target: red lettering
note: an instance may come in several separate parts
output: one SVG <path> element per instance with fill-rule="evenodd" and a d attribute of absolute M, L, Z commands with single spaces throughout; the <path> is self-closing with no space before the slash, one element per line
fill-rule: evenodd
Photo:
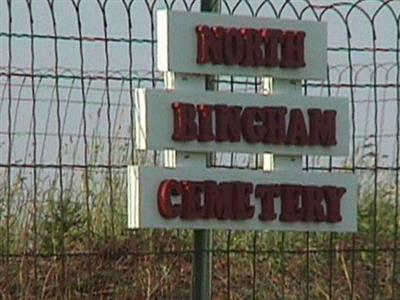
<path fill-rule="evenodd" d="M 342 221 L 341 210 L 341 199 L 346 192 L 346 190 L 344 187 L 324 186 L 323 189 L 324 194 L 327 206 L 327 221 L 332 223 L 336 223 Z"/>
<path fill-rule="evenodd" d="M 234 185 L 232 198 L 233 206 L 234 219 L 245 219 L 252 218 L 254 214 L 254 206 L 250 204 L 250 196 L 253 191 L 253 184 L 246 182 L 235 182 Z"/>
<path fill-rule="evenodd" d="M 321 222 L 336 223 L 342 221 L 341 206 L 341 200 L 346 192 L 345 187 L 325 186 L 307 186 L 295 184 L 275 184 L 257 185 L 255 189 L 252 182 L 224 182 L 218 183 L 214 181 L 177 181 L 173 179 L 161 181 L 158 191 L 158 207 L 160 215 L 166 219 L 172 219 L 178 217 L 189 220 L 204 219 L 231 220 L 242 220 L 254 218 L 255 206 L 250 203 L 253 193 L 255 198 L 260 199 L 261 207 L 257 218 L 262 221 L 269 221 L 276 220 L 275 201 L 280 197 L 281 205 L 279 220 L 285 222 Z M 180 196 L 181 204 L 173 204 L 172 197 Z"/>
<path fill-rule="evenodd" d="M 164 218 L 169 219 L 176 218 L 180 213 L 180 204 L 172 204 L 171 196 L 175 196 L 182 195 L 182 187 L 180 183 L 175 180 L 165 180 L 159 185 L 158 196 L 158 206 L 159 212 Z"/>
<path fill-rule="evenodd" d="M 300 200 L 302 193 L 302 185 L 281 185 L 281 202 L 282 200 L 281 209 L 281 213 L 279 218 L 281 221 L 290 222 L 301 221 L 303 218 L 303 210 L 300 204 Z"/>
<path fill-rule="evenodd" d="M 173 103 L 172 105 L 174 116 L 174 131 L 172 135 L 172 139 L 176 141 L 188 141 L 196 139 L 197 135 L 197 125 L 195 121 L 196 113 L 195 106 L 191 104 L 183 103 Z"/>
<path fill-rule="evenodd" d="M 200 64 L 212 63 L 213 64 L 223 64 L 223 51 L 224 29 L 221 27 L 209 27 L 204 25 L 196 26 L 197 40 L 197 63 Z"/>
<path fill-rule="evenodd" d="M 283 68 L 296 68 L 305 67 L 304 54 L 304 46 L 305 32 L 301 31 L 297 32 L 291 31 L 286 31 L 283 35 L 281 46 L 281 61 L 280 66 Z"/>
<path fill-rule="evenodd" d="M 301 31 L 284 31 L 277 29 L 225 28 L 220 26 L 211 28 L 205 25 L 200 25 L 196 27 L 197 43 L 197 63 L 202 64 L 212 63 L 213 64 L 238 65 L 254 67 L 258 67 L 262 66 L 267 67 L 298 68 L 305 67 L 304 52 L 305 32 Z"/>
<path fill-rule="evenodd" d="M 303 189 L 302 201 L 302 205 L 304 209 L 304 216 L 303 220 L 307 222 L 321 222 L 326 220 L 326 217 L 322 203 L 324 198 L 324 194 L 321 188 L 313 186 L 304 186 Z"/>
<path fill-rule="evenodd" d="M 264 109 L 266 117 L 266 124 L 267 132 L 263 139 L 263 143 L 270 144 L 282 144 L 285 142 L 286 134 L 286 121 L 285 116 L 287 112 L 286 107 L 265 107 Z"/>
<path fill-rule="evenodd" d="M 273 29 L 265 29 L 260 32 L 262 32 L 262 36 L 264 40 L 265 46 L 264 50 L 265 54 L 264 65 L 268 67 L 276 67 L 279 65 L 278 50 L 278 45 L 280 44 L 282 36 L 282 32 L 281 30 Z"/>
<path fill-rule="evenodd" d="M 201 206 L 201 197 L 203 190 L 204 192 L 204 187 L 203 183 L 199 182 L 189 181 L 183 181 L 182 183 L 183 187 L 182 204 L 181 219 L 193 219 L 202 218 L 204 213 L 204 207 Z"/>
<path fill-rule="evenodd" d="M 196 140 L 200 142 L 207 142 L 211 141 L 224 142 L 240 142 L 242 136 L 247 143 L 282 144 L 302 146 L 306 145 L 315 146 L 313 145 L 330 146 L 337 145 L 336 130 L 336 111 L 332 110 L 321 111 L 321 109 L 311 108 L 307 110 L 308 114 L 308 127 L 302 109 L 291 109 L 287 117 L 287 107 L 247 107 L 243 109 L 239 106 L 200 104 L 196 107 L 192 104 L 176 102 L 172 104 L 173 114 L 173 130 L 172 139 L 176 141 L 191 141 Z"/>
<path fill-rule="evenodd" d="M 331 146 L 337 144 L 336 135 L 336 111 L 332 110 L 327 110 L 323 112 L 319 109 L 309 109 L 308 112 L 310 123 L 310 139 L 309 141 L 310 145 L 318 145 Z"/>
<path fill-rule="evenodd" d="M 216 122 L 216 141 L 221 142 L 227 141 L 234 142 L 239 142 L 241 134 L 240 125 L 240 115 L 242 108 L 238 106 L 216 105 L 215 104 Z"/>
<path fill-rule="evenodd" d="M 199 126 L 198 141 L 202 142 L 209 141 L 213 141 L 214 139 L 213 129 L 212 122 L 212 106 L 210 105 L 198 105 L 199 122 Z"/>
<path fill-rule="evenodd" d="M 230 28 L 225 31 L 224 40 L 224 60 L 225 64 L 230 65 L 239 65 L 244 57 L 245 50 L 245 46 L 244 41 L 239 30 L 235 28 Z"/>
<path fill-rule="evenodd" d="M 262 123 L 257 125 L 257 123 L 265 121 L 265 114 L 263 114 L 263 110 L 261 108 L 253 107 L 246 107 L 243 111 L 241 118 L 241 125 L 243 137 L 247 143 L 256 143 L 261 142 L 266 132 L 266 130 Z"/>
<path fill-rule="evenodd" d="M 231 219 L 233 218 L 232 198 L 233 190 L 233 183 L 222 182 L 218 184 L 213 181 L 207 181 L 205 187 L 205 198 L 206 214 L 209 219 L 215 217 L 220 220 Z"/>
<path fill-rule="evenodd" d="M 275 212 L 274 202 L 274 198 L 275 198 L 280 196 L 280 190 L 279 185 L 258 185 L 256 188 L 255 193 L 255 197 L 261 199 L 261 211 L 259 215 L 258 216 L 260 220 L 264 221 L 268 221 L 275 220 L 277 216 Z"/>
<path fill-rule="evenodd" d="M 241 29 L 241 33 L 245 42 L 245 55 L 244 59 L 241 63 L 241 65 L 246 66 L 251 66 L 253 67 L 258 66 L 262 66 L 264 61 L 263 57 L 263 53 L 261 47 L 263 42 L 263 38 L 259 30 L 251 29 Z"/>
<path fill-rule="evenodd" d="M 209 219 L 213 219 L 217 217 L 216 207 L 217 203 L 220 199 L 218 193 L 218 186 L 216 182 L 214 181 L 205 181 L 204 184 L 205 189 L 204 192 L 204 205 L 205 209 L 204 214 L 204 218 Z"/>
<path fill-rule="evenodd" d="M 286 144 L 293 145 L 306 145 L 308 142 L 308 136 L 305 122 L 303 114 L 301 110 L 299 109 L 294 109 L 290 111 L 289 123 L 286 140 Z"/>

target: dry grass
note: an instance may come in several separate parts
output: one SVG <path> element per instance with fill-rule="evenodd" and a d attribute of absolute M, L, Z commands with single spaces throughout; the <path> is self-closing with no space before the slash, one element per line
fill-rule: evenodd
<path fill-rule="evenodd" d="M 33 205 L 33 189 L 22 172 L 12 175 L 10 213 L 7 217 L 7 200 L 6 179 L 0 186 L 0 231 L 1 235 L 0 294 L 3 299 L 47 299 L 64 297 L 70 299 L 189 299 L 191 286 L 192 232 L 184 230 L 126 230 L 126 179 L 124 170 L 113 170 L 113 203 L 110 203 L 110 189 L 107 171 L 92 170 L 89 174 L 89 192 L 84 183 L 84 173 L 77 171 L 63 174 L 63 203 L 60 202 L 60 189 L 57 174 L 51 174 L 38 183 L 37 206 L 35 211 Z M 395 286 L 399 294 L 399 262 L 395 267 L 394 254 L 399 255 L 398 243 L 394 249 L 395 236 L 400 221 L 396 213 L 396 199 L 393 174 L 380 176 L 375 196 L 370 174 L 362 173 L 360 177 L 359 222 L 359 233 L 355 235 L 347 234 L 286 234 L 267 232 L 235 232 L 219 231 L 214 233 L 213 280 L 213 295 L 215 299 L 225 299 L 230 295 L 231 299 L 249 299 L 253 297 L 253 287 L 255 287 L 255 299 L 299 299 L 307 296 L 311 299 L 329 299 L 331 293 L 333 299 L 348 299 L 352 292 L 355 300 L 370 298 L 375 273 L 375 287 L 376 299 L 393 299 Z"/>

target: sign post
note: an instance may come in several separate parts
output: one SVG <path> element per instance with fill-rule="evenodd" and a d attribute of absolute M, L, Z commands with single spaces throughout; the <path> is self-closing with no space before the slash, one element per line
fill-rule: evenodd
<path fill-rule="evenodd" d="M 193 271 L 192 282 L 192 300 L 211 299 L 212 285 L 211 286 L 212 274 L 212 252 L 211 252 L 213 240 L 212 234 L 212 230 L 194 230 L 194 245 L 193 243 L 194 251 Z M 221 9 L 221 0 L 201 0 L 200 9 L 203 12 L 220 13 Z M 216 90 L 217 88 L 216 76 L 206 76 L 206 90 Z M 210 159 L 214 160 L 215 153 L 212 153 L 212 158 L 209 154 L 207 164 L 210 165 Z"/>
<path fill-rule="evenodd" d="M 302 171 L 302 155 L 344 156 L 349 152 L 349 129 L 348 100 L 343 98 L 302 96 L 301 80 L 309 79 L 326 80 L 326 62 L 327 58 L 326 25 L 317 22 L 269 19 L 171 11 L 158 11 L 158 69 L 164 72 L 166 89 L 135 89 L 136 149 L 165 150 L 164 167 L 128 166 L 128 227 L 133 228 L 182 228 L 194 230 L 194 249 L 192 299 L 211 299 L 211 229 L 302 231 L 351 232 L 357 231 L 357 211 L 356 207 L 357 189 L 356 178 L 353 174 L 335 173 L 310 173 Z M 236 152 L 257 154 L 270 153 L 275 155 L 274 168 L 267 170 L 250 170 L 207 168 L 207 155 L 214 152 Z M 272 77 L 272 94 L 235 93 L 209 90 L 216 82 L 208 77 L 218 75 Z M 219 6 L 217 1 L 202 1 L 202 9 Z"/>

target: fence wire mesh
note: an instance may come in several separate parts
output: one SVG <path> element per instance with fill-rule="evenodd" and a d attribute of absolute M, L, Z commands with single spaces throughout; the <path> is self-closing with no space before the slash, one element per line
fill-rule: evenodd
<path fill-rule="evenodd" d="M 111 1 L 0 0 L 0 11 L 0 290 L 2 299 L 44 298 L 186 299 L 190 297 L 193 248 L 191 230 L 126 230 L 126 166 L 141 161 L 148 164 L 160 164 L 161 155 L 157 151 L 136 156 L 133 150 L 134 112 L 133 89 L 137 87 L 163 87 L 162 75 L 155 69 L 156 50 L 155 16 L 158 8 L 199 12 L 200 1 L 115 0 Z M 400 299 L 399 227 L 400 115 L 400 1 L 268 1 L 224 0 L 221 5 L 223 14 L 324 21 L 328 23 L 328 80 L 303 82 L 303 92 L 308 95 L 341 96 L 349 98 L 351 115 L 351 152 L 347 158 L 304 157 L 303 170 L 313 172 L 354 172 L 359 178 L 358 234 L 216 231 L 213 238 L 212 296 L 217 299 Z M 261 78 L 219 77 L 219 89 L 254 93 L 261 92 Z M 236 168 L 257 168 L 257 156 L 224 153 L 217 155 L 215 167 Z"/>

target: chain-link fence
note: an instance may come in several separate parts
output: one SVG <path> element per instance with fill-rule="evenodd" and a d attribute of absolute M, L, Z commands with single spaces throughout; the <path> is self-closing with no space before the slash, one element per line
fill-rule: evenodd
<path fill-rule="evenodd" d="M 133 89 L 137 87 L 163 87 L 162 75 L 155 69 L 156 49 L 155 18 L 157 9 L 199 11 L 200 1 L 113 0 L 109 1 L 0 0 L 0 294 L 3 299 L 27 298 L 190 299 L 193 249 L 191 230 L 126 230 L 126 167 L 138 159 L 133 150 L 134 108 Z M 221 3 L 223 14 L 324 21 L 328 23 L 328 81 L 304 81 L 303 90 L 306 95 L 342 96 L 349 99 L 351 116 L 351 152 L 347 158 L 305 157 L 303 170 L 313 172 L 352 172 L 358 174 L 359 186 L 358 221 L 360 230 L 355 234 L 215 231 L 213 240 L 212 296 L 219 299 L 400 299 L 399 192 L 400 148 L 400 1 L 272 1 L 226 0 Z M 261 78 L 225 77 L 218 79 L 219 89 L 255 93 L 262 92 Z M 217 155 L 216 167 L 257 168 L 257 156 L 225 153 Z M 148 164 L 158 164 L 161 156 L 156 152 L 150 152 L 139 159 Z"/>

